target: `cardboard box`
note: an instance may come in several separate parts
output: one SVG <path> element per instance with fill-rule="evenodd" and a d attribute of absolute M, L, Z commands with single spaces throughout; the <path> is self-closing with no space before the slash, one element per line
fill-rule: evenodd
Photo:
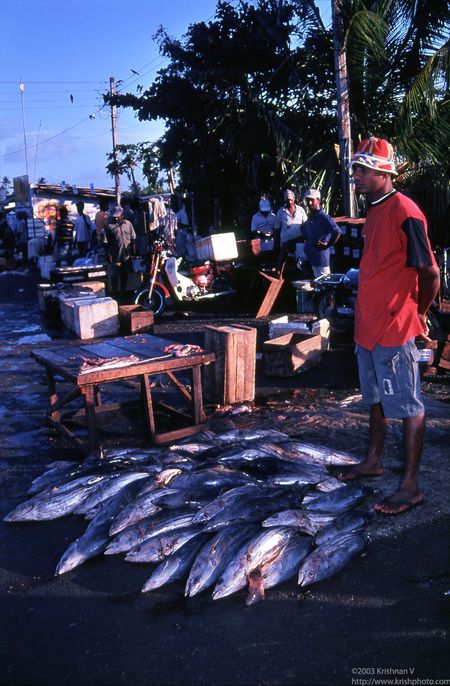
<path fill-rule="evenodd" d="M 100 337 L 115 336 L 119 335 L 120 328 L 117 302 L 110 297 L 91 299 L 87 298 L 74 301 L 74 330 L 79 339 L 88 339 Z"/>
<path fill-rule="evenodd" d="M 230 233 L 214 234 L 210 236 L 196 240 L 196 246 L 197 256 L 199 260 L 205 260 L 209 259 L 217 261 L 225 261 L 235 259 L 238 257 L 238 252 L 235 234 L 231 231 Z"/>
<path fill-rule="evenodd" d="M 134 333 L 138 331 L 148 331 L 153 329 L 154 319 L 153 313 L 139 305 L 125 305 L 123 306 L 119 306 L 119 319 L 121 331 L 122 333 L 127 334 Z"/>
<path fill-rule="evenodd" d="M 291 333 L 265 342 L 263 348 L 264 373 L 269 376 L 290 377 L 301 371 L 305 371 L 316 364 L 320 361 L 322 341 L 320 335 L 312 335 L 296 333 Z"/>

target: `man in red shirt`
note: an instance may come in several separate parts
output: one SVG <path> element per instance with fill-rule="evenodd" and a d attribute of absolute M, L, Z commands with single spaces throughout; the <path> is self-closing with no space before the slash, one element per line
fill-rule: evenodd
<path fill-rule="evenodd" d="M 340 472 L 339 477 L 345 481 L 361 476 L 378 476 L 383 473 L 382 454 L 388 418 L 402 419 L 405 455 L 405 469 L 398 488 L 395 492 L 373 507 L 384 514 L 398 514 L 422 502 L 423 496 L 418 487 L 417 476 L 421 457 L 425 424 L 425 414 L 421 396 L 418 363 L 419 354 L 415 344 L 415 337 L 427 338 L 426 313 L 439 289 L 439 273 L 429 242 L 425 217 L 413 201 L 395 190 L 391 178 L 396 175 L 392 145 L 383 139 L 371 138 L 361 142 L 351 162 L 356 191 L 365 194 L 369 205 L 364 231 L 364 251 L 360 266 L 355 325 L 355 338 L 362 397 L 370 406 L 370 440 L 368 453 L 365 461 Z"/>

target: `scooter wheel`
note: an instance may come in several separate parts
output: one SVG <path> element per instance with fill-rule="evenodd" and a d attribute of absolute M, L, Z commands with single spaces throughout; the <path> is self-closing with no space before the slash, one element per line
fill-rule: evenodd
<path fill-rule="evenodd" d="M 134 303 L 141 306 L 145 309 L 153 312 L 155 317 L 160 316 L 166 308 L 166 297 L 164 291 L 156 285 L 153 290 L 151 298 L 149 298 L 149 289 L 147 288 L 139 292 L 135 298 Z"/>

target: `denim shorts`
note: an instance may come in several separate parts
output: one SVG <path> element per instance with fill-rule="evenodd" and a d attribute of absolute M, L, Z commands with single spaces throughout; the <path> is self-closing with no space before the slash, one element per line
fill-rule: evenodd
<path fill-rule="evenodd" d="M 413 338 L 401 346 L 382 346 L 378 345 L 371 351 L 356 344 L 356 351 L 358 362 L 360 383 L 363 401 L 371 405 L 380 403 L 385 417 L 401 419 L 425 414 L 421 394 L 419 367 L 418 363 L 420 355 Z"/>

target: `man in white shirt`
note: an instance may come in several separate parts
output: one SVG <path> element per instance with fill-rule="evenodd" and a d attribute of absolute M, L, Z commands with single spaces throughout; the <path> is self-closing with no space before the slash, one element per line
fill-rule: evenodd
<path fill-rule="evenodd" d="M 285 204 L 278 210 L 275 221 L 275 231 L 278 235 L 279 249 L 279 256 L 277 265 L 279 269 L 287 257 L 290 250 L 302 236 L 302 226 L 307 220 L 307 216 L 305 211 L 301 206 L 296 204 L 296 199 L 294 191 L 287 189 L 284 194 Z"/>
<path fill-rule="evenodd" d="M 74 223 L 75 241 L 77 246 L 79 258 L 83 258 L 86 254 L 91 243 L 93 227 L 90 217 L 83 213 L 85 205 L 82 201 L 76 203 L 78 215 Z"/>

